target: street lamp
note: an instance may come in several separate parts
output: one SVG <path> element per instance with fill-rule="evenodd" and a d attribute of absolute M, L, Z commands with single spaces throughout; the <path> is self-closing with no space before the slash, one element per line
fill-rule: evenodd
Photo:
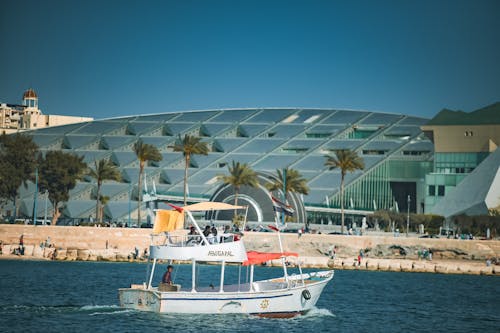
<path fill-rule="evenodd" d="M 410 206 L 411 200 L 410 195 L 408 195 L 407 202 L 408 203 L 407 206 L 407 224 L 406 233 L 406 237 L 408 237 L 409 228 L 410 218 Z"/>

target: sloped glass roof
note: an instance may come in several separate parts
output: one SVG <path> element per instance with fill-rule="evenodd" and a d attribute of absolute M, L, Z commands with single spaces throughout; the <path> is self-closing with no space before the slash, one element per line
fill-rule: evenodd
<path fill-rule="evenodd" d="M 389 123 L 392 123 L 402 118 L 404 116 L 400 115 L 394 114 L 372 113 L 371 115 L 364 119 L 360 122 L 361 124 L 370 125 L 385 125 Z"/>
<path fill-rule="evenodd" d="M 91 147 L 98 148 L 100 140 L 100 138 L 94 135 L 66 135 L 64 138 L 64 146 L 69 149 L 74 149 Z"/>
<path fill-rule="evenodd" d="M 127 220 L 129 213 L 129 207 L 133 211 L 137 210 L 137 201 L 133 201 L 130 203 L 127 201 L 111 201 L 105 206 L 104 211 L 105 215 L 114 220 L 121 219 Z"/>
<path fill-rule="evenodd" d="M 420 126 L 426 124 L 428 121 L 428 119 L 409 116 L 399 122 L 398 124 L 403 125 L 413 125 Z"/>
<path fill-rule="evenodd" d="M 166 134 L 172 136 L 176 136 L 179 134 L 183 134 L 197 125 L 193 123 L 183 123 L 171 122 L 166 125 L 165 130 Z"/>
<path fill-rule="evenodd" d="M 266 137 L 281 138 L 289 138 L 294 136 L 298 134 L 303 131 L 304 131 L 305 127 L 304 125 L 279 125 L 275 127 L 274 127 L 264 134 L 262 136 Z"/>
<path fill-rule="evenodd" d="M 269 155 L 257 162 L 252 165 L 253 169 L 264 170 L 271 170 L 273 171 L 277 169 L 284 168 L 290 165 L 300 157 L 297 155 Z"/>
<path fill-rule="evenodd" d="M 384 135 L 389 136 L 400 136 L 398 137 L 405 136 L 414 136 L 421 132 L 420 128 L 416 126 L 395 126 L 390 128 L 384 132 Z"/>
<path fill-rule="evenodd" d="M 363 149 L 370 150 L 382 150 L 389 151 L 395 149 L 400 146 L 401 146 L 401 142 L 389 140 L 386 140 L 382 141 L 372 141 L 368 142 L 364 147 L 363 145 Z"/>
<path fill-rule="evenodd" d="M 191 161 L 192 165 L 198 168 L 203 168 L 207 166 L 214 161 L 222 157 L 224 155 L 220 153 L 211 152 L 213 153 L 211 153 L 207 155 L 192 155 L 191 157 Z"/>
<path fill-rule="evenodd" d="M 250 164 L 255 161 L 263 155 L 259 154 L 244 154 L 246 153 L 239 154 L 235 153 L 231 153 L 224 156 L 223 161 L 230 164 L 233 161 L 237 162 Z"/>
<path fill-rule="evenodd" d="M 62 214 L 66 217 L 73 218 L 87 218 L 92 215 L 95 211 L 95 204 L 96 204 L 95 200 L 70 200 L 65 204 L 65 208 Z"/>
<path fill-rule="evenodd" d="M 204 136 L 213 137 L 220 133 L 225 131 L 234 126 L 231 124 L 210 123 L 209 123 L 202 125 L 200 129 L 200 133 Z"/>
<path fill-rule="evenodd" d="M 324 149 L 332 150 L 336 150 L 347 149 L 354 150 L 364 142 L 364 140 L 360 139 L 352 139 L 350 140 L 332 140 L 325 145 Z"/>
<path fill-rule="evenodd" d="M 70 151 L 65 151 L 68 152 L 73 153 L 79 156 L 83 156 L 84 157 L 83 161 L 88 164 L 94 163 L 94 161 L 98 161 L 108 157 L 112 154 L 108 151 L 94 150 L 72 150 Z"/>
<path fill-rule="evenodd" d="M 356 122 L 360 119 L 368 114 L 368 112 L 352 111 L 337 111 L 337 112 L 333 114 L 321 122 L 324 124 L 338 124 L 336 125 L 345 124 L 351 124 Z"/>
<path fill-rule="evenodd" d="M 137 117 L 135 121 L 140 122 L 152 122 L 159 123 L 169 121 L 178 116 L 179 116 L 179 113 L 164 113 L 162 114 L 146 115 Z"/>
<path fill-rule="evenodd" d="M 243 124 L 239 126 L 239 131 L 241 135 L 241 136 L 248 137 L 252 137 L 257 135 L 261 133 L 270 126 L 266 125 L 248 124 Z"/>
<path fill-rule="evenodd" d="M 253 115 L 256 111 L 257 110 L 227 110 L 222 112 L 214 117 L 208 120 L 208 122 L 212 122 L 231 123 L 240 122 Z"/>
<path fill-rule="evenodd" d="M 198 172 L 191 177 L 190 176 L 190 180 L 189 185 L 211 185 L 209 184 L 205 184 L 208 182 L 212 183 L 210 182 L 214 181 L 214 178 L 221 174 L 225 174 L 225 172 L 223 172 L 219 169 L 207 169 L 203 171 L 205 172 Z"/>
<path fill-rule="evenodd" d="M 82 123 L 78 123 L 65 125 L 50 127 L 42 128 L 37 130 L 33 130 L 25 133 L 32 135 L 30 134 L 65 134 L 69 133 L 74 130 L 84 126 L 90 122 L 84 122 Z"/>
<path fill-rule="evenodd" d="M 164 168 L 162 174 L 162 178 L 164 182 L 170 184 L 174 184 L 179 182 L 183 180 L 184 174 L 184 170 L 182 169 Z"/>
<path fill-rule="evenodd" d="M 299 171 L 306 179 L 310 179 L 311 194 L 305 197 L 306 202 L 323 203 L 325 195 L 332 196 L 338 191 L 340 176 L 338 172 L 326 171 L 324 155 L 339 149 L 359 150 L 366 165 L 366 171 L 385 159 L 400 147 L 404 146 L 396 158 L 414 161 L 419 158 L 429 158 L 420 152 L 432 151 L 433 144 L 421 135 L 419 126 L 425 119 L 400 115 L 331 109 L 270 108 L 266 109 L 233 109 L 170 113 L 143 116 L 139 115 L 41 129 L 27 132 L 39 146 L 42 153 L 50 149 L 59 149 L 79 155 L 91 166 L 95 160 L 109 159 L 118 166 L 123 178 L 120 182 L 106 182 L 102 192 L 112 198 L 106 209 L 108 216 L 127 214 L 128 202 L 122 207 L 118 200 L 128 201 L 128 193 L 131 186 L 137 194 L 139 163 L 132 147 L 133 143 L 140 139 L 159 148 L 164 159 L 159 162 L 149 162 L 146 169 L 149 186 L 154 178 L 158 190 L 168 194 L 183 195 L 184 160 L 182 153 L 172 151 L 167 147 L 173 144 L 179 134 L 206 135 L 212 150 L 207 156 L 193 155 L 189 175 L 189 195 L 206 197 L 221 184 L 214 178 L 219 174 L 227 174 L 227 166 L 234 161 L 250 164 L 255 171 L 274 173 L 276 169 L 289 166 Z M 88 200 L 95 194 L 95 180 L 86 176 L 73 191 L 70 201 Z M 353 127 L 360 129 L 372 129 L 372 134 L 355 136 L 348 133 Z M 21 191 L 21 200 L 33 200 L 33 187 L 30 192 Z M 349 181 L 358 178 L 361 172 L 347 175 Z M 86 209 L 75 206 L 70 214 Z M 95 201 L 91 200 L 91 207 L 95 207 Z"/>
<path fill-rule="evenodd" d="M 302 159 L 292 166 L 295 168 L 299 170 L 313 170 L 317 171 L 326 170 L 325 163 L 326 159 L 324 155 L 310 155 Z"/>
<path fill-rule="evenodd" d="M 165 151 L 168 147 L 169 145 L 173 145 L 175 141 L 176 140 L 170 137 L 165 137 L 147 136 L 143 136 L 145 137 L 141 137 L 141 139 L 143 143 L 152 145 L 159 149 L 161 151 Z"/>
<path fill-rule="evenodd" d="M 112 201 L 116 195 L 126 192 L 127 194 L 127 200 L 128 198 L 128 193 L 130 192 L 131 188 L 130 184 L 113 182 L 104 182 L 101 187 L 101 194 L 104 196 L 108 196 Z"/>
<path fill-rule="evenodd" d="M 319 135 L 323 134 L 334 135 L 343 130 L 346 128 L 345 125 L 327 125 L 321 124 L 312 127 L 306 130 L 306 135 L 309 134 L 319 134 Z"/>
<path fill-rule="evenodd" d="M 156 162 L 152 161 L 151 164 L 161 167 L 165 167 L 176 161 L 183 160 L 184 160 L 183 155 L 181 152 L 169 152 L 165 153 L 162 153 L 162 160 L 158 162 Z"/>
<path fill-rule="evenodd" d="M 120 152 L 113 152 L 111 159 L 115 164 L 121 167 L 125 167 L 134 162 L 137 162 L 137 155 L 133 152 L 129 151 L 125 152 L 118 151 Z"/>
<path fill-rule="evenodd" d="M 81 127 L 77 129 L 72 132 L 74 134 L 83 134 L 87 135 L 92 134 L 106 134 L 110 133 L 121 134 L 125 134 L 125 130 L 126 124 L 121 122 L 105 121 L 94 121 L 96 122 L 91 122 L 86 125 Z"/>
<path fill-rule="evenodd" d="M 286 141 L 283 139 L 255 139 L 235 150 L 235 152 L 240 153 L 266 153 L 271 151 L 281 144 Z"/>
<path fill-rule="evenodd" d="M 230 152 L 244 143 L 248 141 L 247 139 L 243 138 L 217 138 L 214 142 L 214 146 L 219 150 L 223 152 Z"/>
<path fill-rule="evenodd" d="M 115 150 L 133 143 L 138 139 L 134 136 L 112 136 L 106 135 L 108 136 L 103 136 L 102 139 L 101 144 L 102 148 L 109 150 Z"/>
<path fill-rule="evenodd" d="M 162 124 L 160 124 L 157 122 L 131 122 L 128 127 L 128 131 L 133 135 L 152 136 L 162 135 L 163 128 Z"/>
<path fill-rule="evenodd" d="M 43 147 L 48 147 L 52 146 L 56 144 L 59 144 L 59 149 L 63 139 L 62 137 L 46 134 L 33 134 L 32 136 L 33 140 L 38 146 Z"/>
<path fill-rule="evenodd" d="M 321 144 L 325 141 L 321 139 L 293 139 L 287 142 L 286 142 L 282 148 L 284 150 L 308 150 Z"/>
<path fill-rule="evenodd" d="M 294 112 L 295 112 L 295 110 L 285 109 L 266 109 L 264 110 L 252 117 L 246 120 L 247 123 L 266 123 L 266 124 L 279 122 Z"/>
<path fill-rule="evenodd" d="M 412 142 L 407 145 L 403 148 L 403 150 L 408 151 L 425 151 L 430 152 L 434 151 L 434 147 L 431 141 L 418 141 L 416 142 Z"/>
<path fill-rule="evenodd" d="M 176 118 L 176 122 L 202 122 L 214 116 L 218 112 L 214 111 L 203 111 L 201 112 L 188 112 L 182 113 Z"/>

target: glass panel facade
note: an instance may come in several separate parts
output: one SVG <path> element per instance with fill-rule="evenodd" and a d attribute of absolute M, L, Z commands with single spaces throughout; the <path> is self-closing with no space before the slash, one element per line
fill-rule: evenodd
<path fill-rule="evenodd" d="M 262 110 L 261 112 L 250 118 L 245 121 L 248 123 L 275 123 L 280 121 L 292 114 L 296 110 L 282 109 L 265 109 L 267 110 Z"/>
<path fill-rule="evenodd" d="M 333 114 L 329 117 L 321 122 L 324 124 L 352 124 L 356 122 L 363 117 L 369 114 L 368 112 L 350 111 L 337 111 L 337 112 Z"/>
<path fill-rule="evenodd" d="M 224 111 L 209 120 L 209 122 L 224 122 L 229 123 L 240 122 L 248 118 L 253 115 L 256 111 L 257 110 L 227 110 L 229 111 Z"/>

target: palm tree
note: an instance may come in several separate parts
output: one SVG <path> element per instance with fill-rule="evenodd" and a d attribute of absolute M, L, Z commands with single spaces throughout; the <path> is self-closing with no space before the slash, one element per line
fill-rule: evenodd
<path fill-rule="evenodd" d="M 110 198 L 109 196 L 100 196 L 99 201 L 101 204 L 100 210 L 99 213 L 99 221 L 102 222 L 104 209 L 104 206 L 109 202 Z M 111 226 L 111 221 L 110 224 Z"/>
<path fill-rule="evenodd" d="M 153 161 L 157 162 L 162 160 L 162 156 L 159 151 L 156 147 L 150 144 L 145 144 L 140 140 L 135 143 L 133 148 L 135 153 L 139 160 L 139 168 L 138 191 L 138 223 L 140 226 L 141 220 L 141 214 L 142 192 L 142 180 L 144 169 L 145 163 L 148 161 Z"/>
<path fill-rule="evenodd" d="M 184 156 L 185 160 L 184 188 L 184 205 L 187 205 L 187 184 L 188 170 L 190 163 L 191 155 L 194 154 L 207 155 L 209 150 L 208 146 L 206 142 L 202 142 L 200 137 L 192 136 L 186 134 L 182 140 L 180 133 L 177 141 L 176 141 L 174 146 L 172 146 L 174 152 L 182 152 Z"/>
<path fill-rule="evenodd" d="M 282 171 L 278 169 L 277 172 L 277 179 L 267 186 L 268 190 L 272 191 L 279 190 L 283 190 L 285 184 L 285 199 L 287 193 L 292 192 L 308 195 L 309 189 L 307 185 L 307 179 L 303 178 L 299 171 L 292 169 L 287 168 Z"/>
<path fill-rule="evenodd" d="M 364 162 L 362 158 L 354 151 L 350 150 L 336 150 L 334 156 L 327 155 L 325 164 L 330 170 L 337 169 L 337 168 L 341 170 L 341 181 L 340 198 L 341 206 L 341 233 L 344 234 L 344 186 L 345 176 L 347 172 L 353 172 L 357 170 L 364 170 Z"/>
<path fill-rule="evenodd" d="M 100 162 L 94 161 L 94 169 L 90 168 L 88 175 L 97 180 L 97 184 L 96 205 L 96 219 L 98 222 L 102 222 L 101 205 L 100 199 L 101 195 L 101 190 L 102 182 L 106 180 L 113 180 L 118 181 L 122 178 L 118 169 L 111 161 L 107 160 L 98 160 Z"/>
<path fill-rule="evenodd" d="M 229 175 L 219 175 L 217 178 L 225 184 L 233 186 L 235 195 L 234 200 L 234 205 L 237 206 L 238 204 L 238 197 L 241 187 L 244 186 L 257 187 L 258 183 L 257 176 L 254 170 L 251 169 L 247 163 L 240 164 L 239 162 L 232 161 L 232 166 L 228 166 Z M 235 210 L 234 216 L 237 217 L 237 211 Z"/>

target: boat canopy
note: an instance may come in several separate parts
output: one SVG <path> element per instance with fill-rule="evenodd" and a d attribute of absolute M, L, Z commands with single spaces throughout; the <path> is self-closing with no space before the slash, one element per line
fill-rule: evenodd
<path fill-rule="evenodd" d="M 242 209 L 246 209 L 246 206 L 237 206 L 221 202 L 201 202 L 199 203 L 198 203 L 182 207 L 183 210 L 188 211 L 200 211 L 221 210 L 229 210 Z"/>
<path fill-rule="evenodd" d="M 243 266 L 253 265 L 258 264 L 269 261 L 270 260 L 279 259 L 282 257 L 293 256 L 298 257 L 298 253 L 292 252 L 284 252 L 272 253 L 262 252 L 252 251 L 248 251 L 247 254 L 247 258 L 248 258 L 244 263 L 243 261 Z"/>

